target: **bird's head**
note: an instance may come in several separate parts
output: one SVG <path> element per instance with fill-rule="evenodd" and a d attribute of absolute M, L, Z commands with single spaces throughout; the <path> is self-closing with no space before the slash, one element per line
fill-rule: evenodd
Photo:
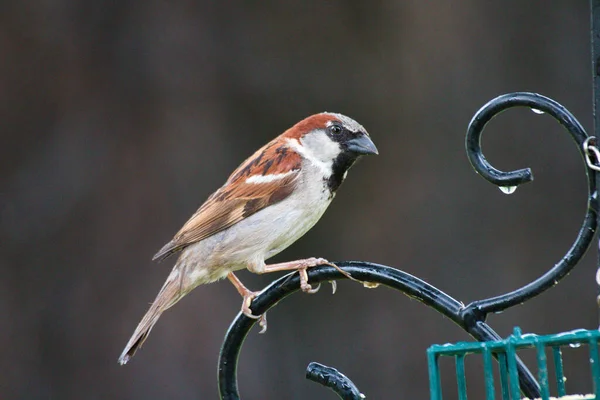
<path fill-rule="evenodd" d="M 297 152 L 306 160 L 321 170 L 330 190 L 334 193 L 345 178 L 348 170 L 360 156 L 379 153 L 377 149 L 364 127 L 354 120 L 342 114 L 325 112 L 313 115 L 299 122 L 284 133 L 290 147 Z"/>

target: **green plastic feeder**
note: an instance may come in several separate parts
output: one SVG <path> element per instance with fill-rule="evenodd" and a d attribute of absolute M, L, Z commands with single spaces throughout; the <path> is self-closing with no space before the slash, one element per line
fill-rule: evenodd
<path fill-rule="evenodd" d="M 493 367 L 493 358 L 496 358 L 499 364 L 501 396 L 503 400 L 516 400 L 522 398 L 518 376 L 516 358 L 518 349 L 534 348 L 536 352 L 538 375 L 538 380 L 541 390 L 541 398 L 547 400 L 551 398 L 546 349 L 550 349 L 553 353 L 554 375 L 557 390 L 556 397 L 563 397 L 568 396 L 566 388 L 562 354 L 562 347 L 572 347 L 587 346 L 589 350 L 589 361 L 593 384 L 594 395 L 578 396 L 576 398 L 597 399 L 600 386 L 600 370 L 598 350 L 598 343 L 600 339 L 600 333 L 597 329 L 592 331 L 583 329 L 551 335 L 522 334 L 520 328 L 515 327 L 514 333 L 507 338 L 502 340 L 485 342 L 460 342 L 455 344 L 433 345 L 427 350 L 431 400 L 442 400 L 441 378 L 438 362 L 441 356 L 455 357 L 458 392 L 458 400 L 467 400 L 467 383 L 464 360 L 467 355 L 474 354 L 483 354 L 483 359 L 486 400 L 495 400 L 495 390 L 497 383 L 494 378 Z"/>

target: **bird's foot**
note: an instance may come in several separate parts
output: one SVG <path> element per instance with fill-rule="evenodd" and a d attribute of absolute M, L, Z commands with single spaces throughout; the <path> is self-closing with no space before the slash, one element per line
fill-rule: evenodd
<path fill-rule="evenodd" d="M 359 281 L 354 278 L 347 272 L 343 270 L 336 265 L 323 258 L 313 258 L 299 260 L 276 264 L 266 265 L 264 267 L 261 271 L 261 273 L 267 273 L 281 271 L 298 270 L 300 277 L 300 286 L 302 291 L 306 293 L 316 293 L 320 287 L 320 283 L 317 288 L 313 288 L 308 282 L 308 276 L 307 269 L 313 267 L 321 265 L 328 265 L 335 268 L 347 278 L 355 281 Z M 336 282 L 331 280 L 333 293 L 336 291 Z"/>
<path fill-rule="evenodd" d="M 258 319 L 259 326 L 263 329 L 258 333 L 265 333 L 267 329 L 267 325 L 266 312 L 259 316 L 254 315 L 251 310 L 250 306 L 253 300 L 260 292 L 254 292 L 245 287 L 242 283 L 232 271 L 226 276 L 234 286 L 238 292 L 243 298 L 241 310 L 242 313 L 249 318 Z"/>
<path fill-rule="evenodd" d="M 300 260 L 301 266 L 298 270 L 300 275 L 301 285 L 301 289 L 306 293 L 316 293 L 320 287 L 320 283 L 314 290 L 308 282 L 307 268 L 313 267 L 321 265 L 328 265 L 333 267 L 339 270 L 343 274 L 350 279 L 354 279 L 348 273 L 342 270 L 334 264 L 323 258 L 313 258 L 315 257 L 304 260 Z M 332 286 L 332 293 L 335 294 L 336 293 L 337 285 L 336 281 L 329 281 Z"/>
<path fill-rule="evenodd" d="M 300 276 L 300 287 L 302 291 L 309 294 L 313 294 L 319 291 L 321 285 L 320 284 L 315 288 L 312 287 L 308 282 L 307 266 L 303 267 L 297 268 Z"/>
<path fill-rule="evenodd" d="M 302 260 L 309 264 L 305 267 L 312 267 L 320 265 L 328 265 L 333 267 L 339 271 L 343 275 L 347 278 L 351 280 L 365 284 L 365 283 L 351 276 L 351 274 L 343 270 L 335 264 L 323 258 L 308 258 L 310 259 Z M 335 294 L 337 287 L 336 281 L 329 281 L 332 285 L 332 293 Z M 301 285 L 302 283 L 302 273 L 301 275 Z"/>
<path fill-rule="evenodd" d="M 261 328 L 260 334 L 264 334 L 267 330 L 267 323 L 266 312 L 258 316 L 253 314 L 250 308 L 251 303 L 254 299 L 260 292 L 247 291 L 247 292 L 243 294 L 243 300 L 241 310 L 242 313 L 249 318 L 258 320 L 258 323 Z"/>

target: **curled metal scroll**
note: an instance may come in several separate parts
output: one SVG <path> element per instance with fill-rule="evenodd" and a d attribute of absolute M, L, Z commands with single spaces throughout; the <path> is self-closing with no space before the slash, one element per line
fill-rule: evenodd
<path fill-rule="evenodd" d="M 499 340 L 499 335 L 484 321 L 490 312 L 499 312 L 522 303 L 555 285 L 577 264 L 589 247 L 597 227 L 598 203 L 594 170 L 585 169 L 588 179 L 588 204 L 583 224 L 575 241 L 565 256 L 545 274 L 529 284 L 507 294 L 473 302 L 467 306 L 431 285 L 403 271 L 387 266 L 364 262 L 335 262 L 338 266 L 358 280 L 383 284 L 416 299 L 447 317 L 460 326 L 474 338 L 480 341 Z M 521 92 L 502 95 L 487 103 L 476 113 L 468 127 L 466 143 L 468 157 L 476 172 L 492 183 L 501 187 L 513 187 L 531 181 L 533 177 L 530 168 L 507 172 L 500 171 L 489 164 L 481 151 L 480 139 L 484 128 L 491 119 L 508 108 L 522 106 L 541 111 L 553 117 L 571 134 L 583 158 L 583 144 L 587 137 L 586 132 L 572 114 L 557 102 L 538 94 Z M 225 337 L 220 353 L 218 375 L 221 400 L 240 400 L 237 382 L 237 363 L 244 340 L 256 321 L 240 313 L 233 321 Z M 273 282 L 256 297 L 251 306 L 253 314 L 258 315 L 264 313 L 286 297 L 299 290 L 299 275 L 293 272 Z M 528 398 L 540 397 L 539 385 L 525 365 L 518 359 L 519 378 L 521 389 Z M 309 270 L 309 281 L 313 283 L 347 278 L 332 266 L 320 266 Z"/>
<path fill-rule="evenodd" d="M 541 111 L 555 118 L 570 134 L 575 143 L 585 165 L 584 143 L 588 137 L 584 129 L 574 116 L 564 107 L 555 101 L 539 94 L 523 92 L 517 92 L 500 96 L 492 100 L 482 107 L 474 116 L 467 131 L 466 144 L 468 157 L 475 171 L 490 182 L 500 187 L 510 187 L 531 181 L 533 177 L 530 169 L 524 169 L 508 172 L 503 172 L 490 165 L 482 154 L 480 140 L 485 125 L 494 117 L 508 108 L 522 106 Z M 571 271 L 583 256 L 589 247 L 597 228 L 598 203 L 595 171 L 585 168 L 588 184 L 588 190 L 587 209 L 582 226 L 572 246 L 563 258 L 553 267 L 542 276 L 529 284 L 510 293 L 488 299 L 476 301 L 468 305 L 465 312 L 476 312 L 484 314 L 501 311 L 530 299 L 555 285 Z"/>

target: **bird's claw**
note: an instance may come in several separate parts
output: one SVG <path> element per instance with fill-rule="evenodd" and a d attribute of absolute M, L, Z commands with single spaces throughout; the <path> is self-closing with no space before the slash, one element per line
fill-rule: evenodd
<path fill-rule="evenodd" d="M 332 289 L 332 294 L 335 294 L 337 289 L 337 282 L 334 280 L 329 281 L 330 285 L 331 283 Z"/>
<path fill-rule="evenodd" d="M 262 334 L 266 333 L 267 329 L 267 321 L 266 312 L 261 315 L 260 315 L 258 323 L 261 328 L 261 330 L 257 333 Z"/>
<path fill-rule="evenodd" d="M 348 278 L 354 280 L 350 275 L 350 274 L 342 270 L 336 265 L 323 258 L 313 258 L 305 259 L 304 265 L 298 269 L 300 276 L 300 285 L 303 292 L 312 294 L 317 292 L 320 288 L 320 282 L 318 287 L 314 289 L 312 287 L 308 282 L 307 268 L 314 267 L 320 265 L 328 265 L 333 267 L 338 270 Z M 330 282 L 332 286 L 332 294 L 336 294 L 337 285 L 336 281 L 333 280 L 328 282 Z"/>
<path fill-rule="evenodd" d="M 258 320 L 258 323 L 261 328 L 258 334 L 264 334 L 267 330 L 267 323 L 266 312 L 258 316 L 254 315 L 251 310 L 250 306 L 252 302 L 259 292 L 250 292 L 244 295 L 243 300 L 241 311 L 247 317 L 253 319 Z"/>
<path fill-rule="evenodd" d="M 320 289 L 321 285 L 320 282 L 316 288 L 312 288 L 311 284 L 301 285 L 301 290 L 306 293 L 311 294 L 317 293 Z"/>
<path fill-rule="evenodd" d="M 305 267 L 298 269 L 298 270 L 300 277 L 300 287 L 302 291 L 309 294 L 313 294 L 319 291 L 321 284 L 319 283 L 317 287 L 313 289 L 311 285 L 308 283 L 308 279 L 307 268 L 309 267 Z"/>

